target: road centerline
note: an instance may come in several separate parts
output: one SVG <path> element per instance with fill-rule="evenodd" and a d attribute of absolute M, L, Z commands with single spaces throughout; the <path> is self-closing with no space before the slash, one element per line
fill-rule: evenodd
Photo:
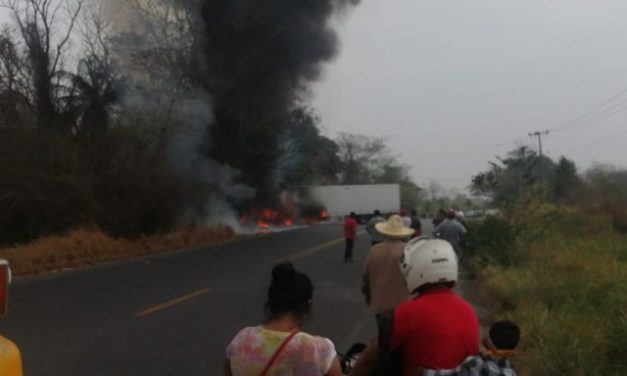
<path fill-rule="evenodd" d="M 278 259 L 277 262 L 294 261 L 305 257 L 328 248 L 334 245 L 344 242 L 346 238 L 338 238 L 321 244 L 304 250 L 296 253 L 289 256 Z M 366 233 L 366 231 L 361 231 L 356 234 L 362 235 Z"/>
<path fill-rule="evenodd" d="M 143 317 L 157 312 L 175 305 L 180 304 L 187 301 L 195 298 L 205 294 L 211 291 L 211 289 L 207 288 L 206 289 L 202 289 L 169 301 L 162 303 L 141 311 L 134 314 L 135 317 Z"/>

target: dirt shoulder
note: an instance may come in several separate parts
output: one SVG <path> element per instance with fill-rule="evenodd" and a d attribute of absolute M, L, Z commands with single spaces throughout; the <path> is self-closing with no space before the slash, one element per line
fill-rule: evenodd
<path fill-rule="evenodd" d="M 235 234 L 231 228 L 223 226 L 208 228 L 185 228 L 163 234 L 144 236 L 135 239 L 117 238 L 112 237 L 98 229 L 90 228 L 80 228 L 69 232 L 65 234 L 43 237 L 27 244 L 0 249 L 0 257 L 9 261 L 14 275 L 31 275 L 60 270 L 76 268 L 99 263 L 131 259 L 137 257 L 151 255 L 179 249 L 202 245 L 213 245 L 222 243 L 234 238 Z"/>

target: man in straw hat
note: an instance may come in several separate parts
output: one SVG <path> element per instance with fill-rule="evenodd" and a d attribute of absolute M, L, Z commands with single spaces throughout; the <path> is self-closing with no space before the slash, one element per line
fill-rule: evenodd
<path fill-rule="evenodd" d="M 363 280 L 362 289 L 369 307 L 376 315 L 394 308 L 399 304 L 407 300 L 410 296 L 403 276 L 399 267 L 399 262 L 405 246 L 404 240 L 408 239 L 413 234 L 415 230 L 404 226 L 403 219 L 397 215 L 393 215 L 386 221 L 375 225 L 376 229 L 384 238 L 383 242 L 375 245 L 371 248 L 366 258 L 363 271 Z"/>

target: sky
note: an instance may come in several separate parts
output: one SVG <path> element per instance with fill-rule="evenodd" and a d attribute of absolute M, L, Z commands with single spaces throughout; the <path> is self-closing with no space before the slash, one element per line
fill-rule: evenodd
<path fill-rule="evenodd" d="M 553 130 L 543 141 L 545 154 L 555 159 L 563 155 L 574 160 L 581 171 L 598 162 L 626 166 L 627 160 L 627 89 L 627 60 L 627 0 L 362 0 L 361 5 L 336 21 L 342 47 L 339 57 L 327 67 L 323 79 L 314 88 L 313 104 L 321 116 L 325 132 L 330 136 L 343 132 L 386 137 L 391 148 L 401 161 L 412 166 L 411 175 L 419 185 L 426 186 L 433 179 L 448 188 L 463 190 L 469 183 L 471 176 L 487 168 L 489 161 L 519 145 L 529 145 L 537 149 L 537 140 L 529 137 L 529 132 Z M 617 97 L 598 107 L 618 93 Z"/>

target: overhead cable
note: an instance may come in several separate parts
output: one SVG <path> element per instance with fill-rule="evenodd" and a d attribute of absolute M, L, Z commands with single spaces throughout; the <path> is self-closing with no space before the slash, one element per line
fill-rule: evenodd
<path fill-rule="evenodd" d="M 574 118 L 565 122 L 558 126 L 549 129 L 551 132 L 562 131 L 586 127 L 597 123 L 602 120 L 616 115 L 626 110 L 627 110 L 627 98 L 617 102 L 615 101 L 627 94 L 627 88 L 624 89 L 615 94 L 598 105 Z"/>

